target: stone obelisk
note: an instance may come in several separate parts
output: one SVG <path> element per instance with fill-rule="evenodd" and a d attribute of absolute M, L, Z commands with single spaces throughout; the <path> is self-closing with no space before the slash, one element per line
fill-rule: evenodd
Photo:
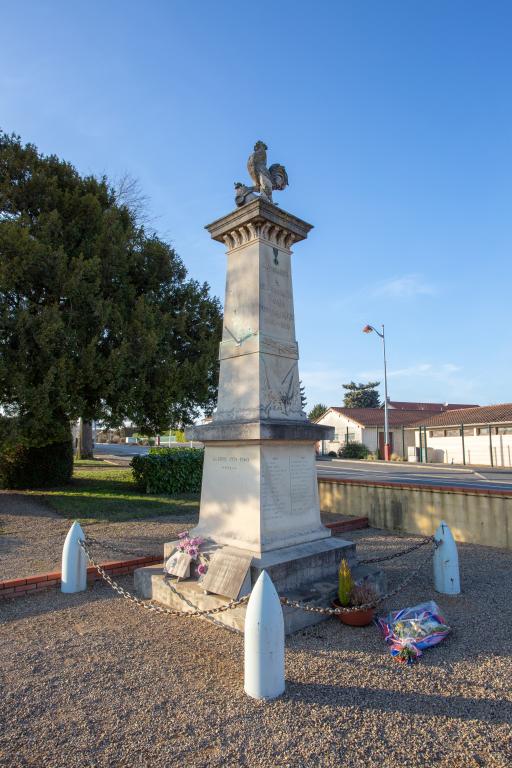
<path fill-rule="evenodd" d="M 203 581 L 186 581 L 179 585 L 190 604 L 209 609 L 218 607 L 253 586 L 264 568 L 280 594 L 323 606 L 335 594 L 339 561 L 345 556 L 352 565 L 355 560 L 355 544 L 336 538 L 321 524 L 314 445 L 320 440 L 330 438 L 333 428 L 310 423 L 302 410 L 298 366 L 299 353 L 295 333 L 291 264 L 292 246 L 307 238 L 311 225 L 273 204 L 271 191 L 284 188 L 288 181 L 284 167 L 276 164 L 266 168 L 266 146 L 258 141 L 247 165 L 255 186 L 235 185 L 237 209 L 206 227 L 213 239 L 225 245 L 228 254 L 223 334 L 220 346 L 220 370 L 218 404 L 211 423 L 187 428 L 187 438 L 203 442 L 205 451 L 199 522 L 192 534 L 205 538 L 204 549 L 213 557 Z M 185 604 L 168 587 L 158 565 L 137 570 L 135 578 L 139 595 L 182 609 Z M 284 608 L 285 631 L 292 632 L 326 617 L 321 614 Z M 217 614 L 217 619 L 241 631 L 244 625 L 245 605 Z M 164 545 L 165 559 L 176 549 L 176 541 Z"/>
<path fill-rule="evenodd" d="M 325 438 L 331 429 L 311 424 L 302 410 L 298 368 L 298 347 L 295 335 L 291 266 L 291 245 L 306 238 L 310 225 L 260 197 L 206 227 L 214 239 L 227 245 L 227 274 L 223 334 L 221 343 L 218 406 L 211 423 L 187 429 L 187 437 L 205 443 L 205 453 L 199 524 L 194 533 L 224 544 L 252 551 L 256 555 L 272 550 L 329 537 L 330 533 L 320 522 L 315 459 L 315 442 Z"/>
<path fill-rule="evenodd" d="M 276 165 L 266 168 L 266 146 L 258 141 L 247 165 L 257 187 L 237 186 L 237 209 L 206 227 L 213 239 L 227 247 L 227 272 L 223 334 L 220 346 L 220 366 L 218 406 L 210 424 L 188 428 L 187 437 L 205 443 L 205 453 L 199 524 L 193 532 L 217 543 L 248 550 L 258 558 L 271 551 L 328 539 L 331 533 L 321 524 L 315 461 L 315 443 L 331 436 L 332 428 L 310 424 L 301 406 L 291 269 L 292 245 L 305 239 L 312 226 L 299 218 L 282 210 L 272 202 L 272 189 L 281 189 L 288 183 L 285 168 Z"/>

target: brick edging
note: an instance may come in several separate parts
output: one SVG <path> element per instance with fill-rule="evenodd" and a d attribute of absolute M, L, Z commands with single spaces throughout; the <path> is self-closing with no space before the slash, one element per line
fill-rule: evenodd
<path fill-rule="evenodd" d="M 355 517 L 349 520 L 342 520 L 324 524 L 329 529 L 334 533 L 363 529 L 369 527 L 369 522 L 368 517 Z"/>
<path fill-rule="evenodd" d="M 0 581 L 0 599 L 15 598 L 48 590 L 54 588 L 59 588 L 61 584 L 61 571 L 57 571 L 21 578 L 11 579 Z M 162 562 L 162 555 L 152 555 L 128 560 L 103 562 L 99 565 L 111 576 L 118 576 L 132 573 L 135 569 L 147 565 Z M 87 571 L 87 579 L 88 585 L 102 578 L 94 566 L 88 566 Z"/>
<path fill-rule="evenodd" d="M 447 486 L 424 484 L 420 484 L 379 481 L 372 481 L 324 476 L 318 476 L 318 483 L 324 482 L 332 484 L 352 485 L 357 486 L 376 487 L 391 488 L 403 490 L 422 491 L 431 491 L 472 495 L 470 494 L 491 496 L 512 497 L 512 490 L 500 489 L 471 488 L 456 486 Z"/>

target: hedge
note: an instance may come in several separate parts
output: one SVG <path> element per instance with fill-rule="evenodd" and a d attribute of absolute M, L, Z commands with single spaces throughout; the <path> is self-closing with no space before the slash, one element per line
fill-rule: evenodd
<path fill-rule="evenodd" d="M 0 451 L 0 486 L 11 489 L 49 487 L 69 483 L 73 473 L 73 450 L 71 440 L 62 442 L 53 443 L 40 447 L 16 446 Z"/>
<path fill-rule="evenodd" d="M 132 471 L 135 482 L 146 493 L 160 493 L 171 494 L 200 492 L 201 487 L 204 453 L 204 449 L 190 448 L 156 448 L 151 450 L 149 454 L 144 456 L 134 456 L 131 462 Z"/>
<path fill-rule="evenodd" d="M 339 449 L 338 454 L 339 457 L 347 459 L 366 459 L 370 452 L 366 445 L 358 442 L 349 442 Z"/>

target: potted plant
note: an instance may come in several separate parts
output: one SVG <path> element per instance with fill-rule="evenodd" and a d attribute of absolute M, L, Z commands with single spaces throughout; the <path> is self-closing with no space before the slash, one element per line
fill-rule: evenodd
<path fill-rule="evenodd" d="M 356 609 L 361 606 L 359 610 L 344 611 L 336 615 L 339 620 L 348 625 L 355 626 L 364 626 L 371 623 L 375 614 L 375 606 L 369 607 L 364 607 L 375 602 L 378 598 L 378 594 L 374 587 L 369 584 L 357 585 L 354 581 L 347 561 L 344 558 L 340 564 L 338 584 L 338 597 L 332 601 L 333 608 L 348 607 Z"/>

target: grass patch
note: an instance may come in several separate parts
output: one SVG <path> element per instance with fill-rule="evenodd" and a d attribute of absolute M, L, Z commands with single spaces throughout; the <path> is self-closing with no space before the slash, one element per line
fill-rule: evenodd
<path fill-rule="evenodd" d="M 73 463 L 75 468 L 94 466 L 104 466 L 105 464 L 104 460 L 100 459 L 74 459 Z"/>
<path fill-rule="evenodd" d="M 167 515 L 192 516 L 198 513 L 199 494 L 182 494 L 174 496 L 144 494 L 133 482 L 131 469 L 113 468 L 99 473 L 93 469 L 81 468 L 74 477 L 71 484 L 49 490 L 26 491 L 26 493 L 39 496 L 59 514 L 66 518 L 78 519 L 82 522 L 118 522 Z"/>

